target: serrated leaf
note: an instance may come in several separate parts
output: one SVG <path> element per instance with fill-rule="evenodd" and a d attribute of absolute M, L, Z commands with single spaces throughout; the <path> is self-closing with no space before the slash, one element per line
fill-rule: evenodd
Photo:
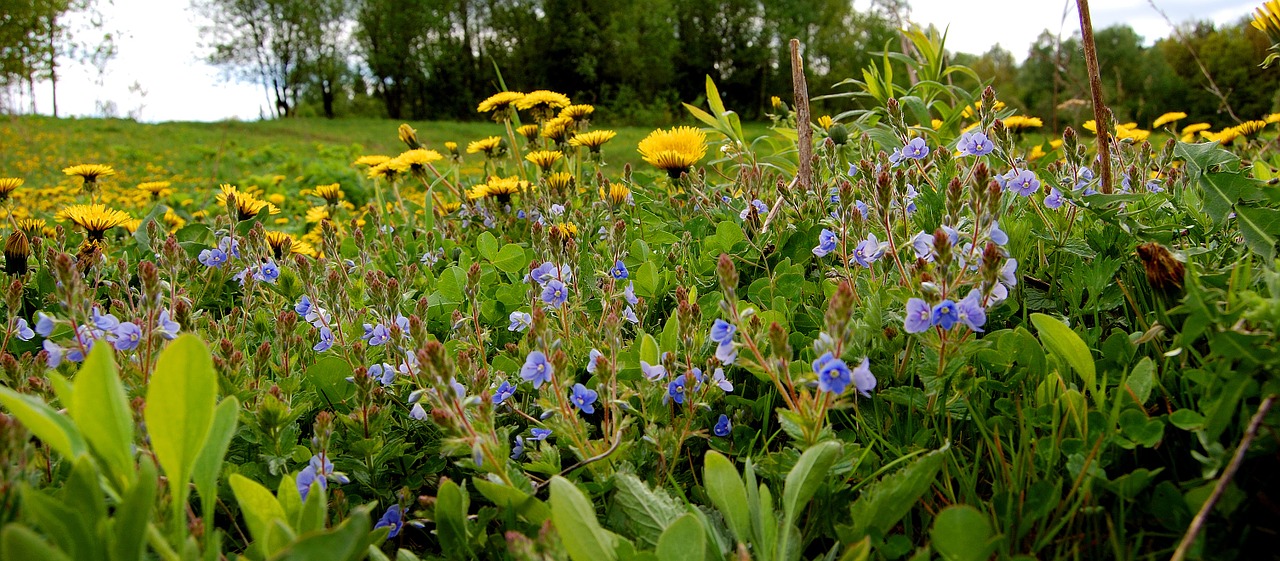
<path fill-rule="evenodd" d="M 1242 200 L 1252 200 L 1257 197 L 1258 187 L 1258 182 L 1239 170 L 1230 172 L 1210 172 L 1202 175 L 1199 182 L 1204 192 L 1203 202 L 1204 206 L 1204 211 L 1213 221 L 1217 225 L 1224 223 L 1228 215 L 1236 204 Z"/>
<path fill-rule="evenodd" d="M 1236 211 L 1237 222 L 1246 245 L 1256 254 L 1263 257 L 1269 262 L 1274 259 L 1277 241 L 1280 236 L 1280 210 L 1258 207 L 1249 207 L 1237 204 Z"/>
<path fill-rule="evenodd" d="M 614 476 L 615 492 L 613 496 L 614 504 L 625 516 L 630 532 L 634 537 L 638 546 L 647 549 L 657 546 L 660 538 L 666 529 L 682 515 L 684 509 L 671 498 L 665 491 L 652 489 L 637 477 L 628 473 L 621 473 Z"/>

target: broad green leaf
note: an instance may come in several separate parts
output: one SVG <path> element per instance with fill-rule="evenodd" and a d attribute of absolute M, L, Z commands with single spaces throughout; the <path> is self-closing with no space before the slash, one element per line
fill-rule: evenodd
<path fill-rule="evenodd" d="M 635 290 L 638 295 L 648 298 L 654 298 L 657 294 L 660 288 L 660 280 L 659 271 L 656 265 L 651 261 L 646 261 L 637 269 L 635 277 Z"/>
<path fill-rule="evenodd" d="M 272 553 L 268 543 L 273 524 L 277 521 L 283 522 L 287 520 L 284 508 L 266 487 L 239 474 L 232 474 L 228 480 L 254 542 L 249 546 L 258 550 L 259 557 L 266 558 Z"/>
<path fill-rule="evenodd" d="M 1043 314 L 1035 313 L 1030 316 L 1032 322 L 1038 330 L 1042 344 L 1077 372 L 1083 381 L 1086 389 L 1093 391 L 1098 391 L 1096 384 L 1096 367 L 1089 349 L 1081 338 L 1068 326 L 1055 318 Z"/>
<path fill-rule="evenodd" d="M 1151 448 L 1158 444 L 1162 438 L 1165 426 L 1161 418 L 1150 418 L 1141 410 L 1130 408 L 1121 412 L 1118 421 L 1119 428 L 1125 437 L 1145 447 Z"/>
<path fill-rule="evenodd" d="M 852 539 L 857 539 L 866 535 L 873 529 L 884 535 L 891 529 L 915 506 L 917 502 L 933 485 L 950 449 L 949 442 L 941 448 L 930 452 L 912 461 L 907 467 L 885 476 L 877 483 L 861 494 L 851 507 Z"/>
<path fill-rule="evenodd" d="M 499 251 L 499 242 L 492 233 L 485 231 L 480 234 L 476 241 L 476 246 L 481 257 L 487 260 L 492 261 L 496 258 Z"/>
<path fill-rule="evenodd" d="M 119 378 L 112 354 L 114 349 L 104 341 L 97 341 L 75 378 L 73 398 L 69 408 L 70 415 L 82 432 L 86 441 L 103 459 L 119 488 L 127 487 L 135 474 L 132 449 L 134 437 L 134 423 L 125 390 Z"/>
<path fill-rule="evenodd" d="M 75 424 L 36 397 L 18 393 L 6 387 L 0 387 L 0 404 L 13 415 L 32 433 L 56 452 L 67 459 L 73 459 L 86 451 L 87 446 Z"/>
<path fill-rule="evenodd" d="M 550 503 L 553 523 L 570 558 L 574 561 L 611 561 L 616 559 L 614 543 L 615 537 L 605 531 L 599 524 L 591 501 L 571 482 L 559 476 L 553 476 L 550 485 Z"/>
<path fill-rule="evenodd" d="M 806 450 L 786 477 L 783 496 L 784 517 L 788 520 L 794 520 L 800 508 L 803 508 L 828 476 L 828 472 L 838 457 L 841 447 L 839 442 L 827 441 L 818 444 Z"/>
<path fill-rule="evenodd" d="M 941 511 L 935 519 L 930 533 L 933 548 L 947 561 L 983 561 L 988 560 L 994 550 L 992 530 L 988 519 L 976 509 L 967 505 L 953 505 Z"/>
<path fill-rule="evenodd" d="M 660 364 L 660 352 L 658 344 L 656 340 L 653 336 L 646 333 L 641 339 L 640 354 L 639 359 L 651 365 L 656 365 Z"/>
<path fill-rule="evenodd" d="M 507 244 L 499 251 L 492 261 L 495 267 L 504 272 L 512 274 L 521 272 L 528 267 L 529 261 L 524 249 L 520 246 L 516 244 Z"/>
<path fill-rule="evenodd" d="M 345 379 L 353 375 L 350 363 L 337 356 L 323 356 L 307 367 L 303 374 L 304 381 L 313 387 L 318 395 L 327 405 L 340 410 L 342 405 L 355 395 L 355 386 Z"/>
<path fill-rule="evenodd" d="M 468 502 L 466 494 L 458 485 L 451 480 L 445 479 L 440 485 L 435 504 L 434 517 L 436 524 L 436 532 L 446 557 L 450 559 L 466 559 L 471 557 L 470 539 L 467 529 Z"/>
<path fill-rule="evenodd" d="M 637 477 L 629 473 L 619 473 L 613 477 L 615 492 L 613 496 L 614 505 L 624 514 L 627 526 L 627 535 L 634 537 L 638 546 L 647 549 L 655 547 L 663 533 L 685 510 L 663 490 L 654 490 Z"/>
<path fill-rule="evenodd" d="M 751 511 L 748 507 L 747 492 L 743 481 L 731 461 L 716 451 L 707 451 L 704 461 L 704 483 L 708 496 L 714 505 L 719 509 L 729 528 L 738 542 L 749 542 L 752 535 Z"/>
<path fill-rule="evenodd" d="M 14 560 L 67 561 L 72 561 L 72 558 L 62 551 L 54 547 L 38 534 L 32 530 L 18 523 L 6 524 L 0 534 L 0 558 Z"/>
<path fill-rule="evenodd" d="M 1270 262 L 1274 259 L 1277 240 L 1280 236 L 1280 210 L 1258 207 L 1250 207 L 1237 204 L 1236 209 L 1238 225 L 1246 245 L 1256 254 Z"/>
<path fill-rule="evenodd" d="M 179 515 L 185 506 L 192 470 L 208 436 L 213 419 L 217 396 L 217 378 L 209 349 L 194 334 L 183 334 L 171 343 L 160 355 L 148 387 L 144 417 L 152 448 L 160 466 L 165 472 Z"/>
<path fill-rule="evenodd" d="M 514 510 L 528 521 L 539 525 L 551 516 L 548 506 L 542 501 L 521 490 L 502 483 L 474 477 L 471 482 L 482 495 L 501 508 Z"/>
<path fill-rule="evenodd" d="M 208 436 L 193 466 L 192 474 L 196 489 L 200 497 L 203 515 L 210 523 L 217 499 L 217 478 L 223 464 L 224 457 L 236 430 L 240 404 L 234 396 L 229 396 L 220 403 L 215 411 Z"/>
<path fill-rule="evenodd" d="M 1200 178 L 1199 184 L 1202 188 L 1204 194 L 1203 201 L 1205 213 L 1212 219 L 1215 224 L 1221 225 L 1238 202 L 1242 200 L 1252 200 L 1258 196 L 1258 182 L 1248 176 L 1243 172 L 1233 171 L 1231 172 L 1212 172 L 1203 174 Z"/>
<path fill-rule="evenodd" d="M 1198 430 L 1204 427 L 1205 423 L 1205 419 L 1203 415 L 1191 409 L 1183 409 L 1175 410 L 1169 417 L 1170 423 L 1176 427 L 1183 430 L 1190 431 Z"/>
<path fill-rule="evenodd" d="M 135 561 L 142 558 L 147 526 L 151 521 L 157 490 L 157 470 L 151 459 L 144 455 L 139 460 L 139 475 L 132 487 L 124 496 L 119 506 L 116 510 L 111 528 L 115 534 L 114 539 L 109 542 L 113 561 Z"/>
<path fill-rule="evenodd" d="M 1155 368 L 1154 362 L 1148 357 L 1144 357 L 1132 370 L 1126 380 L 1126 384 L 1136 398 L 1138 405 L 1144 404 L 1149 398 L 1154 386 L 1155 382 L 1154 378 Z"/>
<path fill-rule="evenodd" d="M 693 514 L 685 514 L 668 526 L 659 539 L 656 550 L 658 559 L 662 561 L 701 561 L 705 559 L 706 549 L 706 531 L 699 520 Z"/>
<path fill-rule="evenodd" d="M 383 539 L 387 530 L 371 531 L 371 519 L 368 506 L 360 506 L 338 526 L 328 531 L 301 536 L 278 553 L 273 559 L 279 561 L 354 561 L 365 558 L 370 546 L 376 541 Z"/>
<path fill-rule="evenodd" d="M 870 536 L 867 536 L 855 543 L 849 545 L 841 556 L 839 561 L 866 561 L 869 557 L 871 550 Z"/>
<path fill-rule="evenodd" d="M 731 253 L 734 246 L 739 243 L 747 240 L 742 228 L 736 221 L 727 220 L 719 223 L 716 227 L 716 237 L 720 245 L 724 252 Z"/>

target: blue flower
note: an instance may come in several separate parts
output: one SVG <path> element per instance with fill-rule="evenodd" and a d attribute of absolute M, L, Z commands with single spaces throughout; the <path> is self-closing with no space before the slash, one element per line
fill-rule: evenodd
<path fill-rule="evenodd" d="M 630 305 L 624 309 L 623 314 L 624 319 L 633 324 L 638 324 L 640 321 L 634 310 Z"/>
<path fill-rule="evenodd" d="M 868 358 L 864 357 L 861 362 L 852 372 L 853 382 L 858 393 L 866 397 L 870 397 L 870 391 L 876 387 L 878 381 L 870 371 Z"/>
<path fill-rule="evenodd" d="M 982 305 L 980 295 L 977 291 L 973 291 L 957 304 L 957 319 L 976 332 L 983 332 L 982 326 L 985 324 L 986 316 L 985 311 Z"/>
<path fill-rule="evenodd" d="M 1016 273 L 1018 265 L 1017 259 L 1012 258 L 1007 259 L 1000 272 L 1000 282 L 1011 288 L 1017 286 L 1017 277 Z"/>
<path fill-rule="evenodd" d="M 922 230 L 915 235 L 912 239 L 912 246 L 916 253 L 916 258 L 931 262 L 934 260 L 934 238 L 932 234 Z"/>
<path fill-rule="evenodd" d="M 328 327 L 321 327 L 319 331 L 320 333 L 320 339 L 313 347 L 313 351 L 322 352 L 329 350 L 333 346 L 334 340 L 334 336 L 331 329 Z"/>
<path fill-rule="evenodd" d="M 491 398 L 494 405 L 498 405 L 514 395 L 516 387 L 509 382 L 504 380 L 500 386 L 495 391 Z"/>
<path fill-rule="evenodd" d="M 920 137 L 915 137 L 902 148 L 901 153 L 903 157 L 918 160 L 924 158 L 930 153 L 930 149 L 924 139 Z"/>
<path fill-rule="evenodd" d="M 566 302 L 568 297 L 568 289 L 560 280 L 552 279 L 545 284 L 541 297 L 544 303 L 553 308 L 558 308 Z"/>
<path fill-rule="evenodd" d="M 514 332 L 523 332 L 527 330 L 531 327 L 532 319 L 531 314 L 517 310 L 510 313 L 509 318 L 510 324 L 507 330 Z"/>
<path fill-rule="evenodd" d="M 91 321 L 97 329 L 103 331 L 110 331 L 116 328 L 120 323 L 118 319 L 112 314 L 102 314 L 100 309 L 95 306 L 92 311 Z"/>
<path fill-rule="evenodd" d="M 567 284 L 572 282 L 572 272 L 569 266 L 558 266 L 551 262 L 543 262 L 526 276 L 526 281 L 532 280 L 544 286 L 553 279 Z"/>
<path fill-rule="evenodd" d="M 818 386 L 821 391 L 842 394 L 852 381 L 852 375 L 844 361 L 826 352 L 812 363 L 813 370 L 818 376 Z"/>
<path fill-rule="evenodd" d="M 1044 203 L 1047 208 L 1053 209 L 1057 209 L 1062 206 L 1064 201 L 1062 193 L 1057 188 L 1051 187 L 1050 192 L 1044 199 Z"/>
<path fill-rule="evenodd" d="M 667 394 L 664 398 L 664 403 L 668 399 L 673 400 L 678 404 L 684 404 L 684 396 L 687 389 L 686 382 L 686 376 L 681 375 L 674 378 L 668 385 Z"/>
<path fill-rule="evenodd" d="M 37 312 L 37 322 L 35 328 L 36 333 L 46 338 L 51 335 L 56 326 L 55 319 L 41 312 Z"/>
<path fill-rule="evenodd" d="M 278 266 L 272 261 L 267 261 L 266 263 L 262 264 L 254 274 L 254 279 L 260 281 L 274 284 L 279 277 L 280 273 Z"/>
<path fill-rule="evenodd" d="M 110 333 L 111 342 L 114 348 L 119 351 L 130 351 L 137 347 L 142 337 L 142 331 L 138 325 L 132 322 L 121 322 Z"/>
<path fill-rule="evenodd" d="M 818 257 L 823 257 L 837 248 L 838 237 L 836 233 L 830 230 L 824 228 L 821 232 L 819 238 L 819 245 L 812 249 L 812 253 Z"/>
<path fill-rule="evenodd" d="M 159 315 L 155 329 L 156 332 L 161 334 L 166 340 L 172 340 L 176 338 L 182 326 L 177 322 L 172 320 L 170 314 L 169 310 L 165 309 Z"/>
<path fill-rule="evenodd" d="M 598 368 L 597 361 L 603 354 L 599 349 L 592 348 L 589 353 L 588 361 L 586 369 L 588 373 L 594 374 Z"/>
<path fill-rule="evenodd" d="M 860 200 L 855 200 L 854 205 L 863 220 L 867 220 L 869 216 L 869 207 L 864 201 Z"/>
<path fill-rule="evenodd" d="M 715 353 L 715 357 L 724 365 L 732 364 L 736 361 L 737 353 L 736 346 L 730 341 L 720 343 L 717 347 Z"/>
<path fill-rule="evenodd" d="M 19 340 L 26 341 L 33 339 L 35 335 L 35 331 L 32 330 L 25 318 L 17 318 L 15 322 L 15 335 Z"/>
<path fill-rule="evenodd" d="M 634 305 L 638 304 L 639 300 L 634 291 L 634 284 L 631 282 L 629 282 L 623 293 L 624 298 L 629 304 Z"/>
<path fill-rule="evenodd" d="M 226 253 L 219 249 L 203 249 L 198 255 L 198 261 L 202 264 L 210 268 L 220 268 L 228 259 Z"/>
<path fill-rule="evenodd" d="M 543 352 L 534 350 L 529 353 L 520 372 L 522 379 L 532 382 L 535 389 L 539 388 L 541 384 L 551 381 L 554 370 L 552 366 Z"/>
<path fill-rule="evenodd" d="M 387 538 L 394 538 L 399 534 L 403 526 L 401 507 L 397 504 L 390 506 L 374 526 L 374 528 L 389 527 L 390 531 Z"/>
<path fill-rule="evenodd" d="M 721 414 L 718 419 L 713 429 L 714 434 L 719 437 L 726 437 L 731 433 L 732 425 L 728 416 L 724 414 Z"/>
<path fill-rule="evenodd" d="M 733 391 L 734 387 L 731 381 L 727 379 L 725 374 L 722 368 L 716 368 L 712 377 L 712 383 L 718 386 L 723 392 L 730 393 Z"/>
<path fill-rule="evenodd" d="M 1040 188 L 1040 182 L 1033 171 L 1029 169 L 1025 169 L 1017 172 L 1016 176 L 1012 178 L 1007 182 L 1008 188 L 1012 190 L 1021 196 L 1029 196 Z"/>
<path fill-rule="evenodd" d="M 722 319 L 715 319 L 709 334 L 709 339 L 719 344 L 723 344 L 732 341 L 733 337 L 736 332 L 736 326 Z"/>
<path fill-rule="evenodd" d="M 463 401 L 466 396 L 466 388 L 459 382 L 455 379 L 451 379 L 449 382 L 451 388 L 454 392 L 456 397 L 459 401 Z"/>
<path fill-rule="evenodd" d="M 552 429 L 536 428 L 532 428 L 530 432 L 532 435 L 529 441 L 543 441 L 553 433 Z"/>
<path fill-rule="evenodd" d="M 318 485 L 321 490 L 326 489 L 327 482 L 325 478 L 318 475 L 316 469 L 313 465 L 309 465 L 298 474 L 296 481 L 296 486 L 301 496 L 301 500 L 305 502 L 312 487 L 313 483 Z"/>
<path fill-rule="evenodd" d="M 45 339 L 43 342 L 43 348 L 47 355 L 47 363 L 49 368 L 56 368 L 61 362 L 66 350 L 49 339 Z"/>
<path fill-rule="evenodd" d="M 642 359 L 640 362 L 642 372 L 645 378 L 650 381 L 656 381 L 662 378 L 666 375 L 665 367 L 660 364 L 656 365 L 651 365 Z"/>
<path fill-rule="evenodd" d="M 918 333 L 923 332 L 932 327 L 932 311 L 928 303 L 921 299 L 917 298 L 910 298 L 907 303 L 905 312 L 904 329 L 907 333 Z"/>
<path fill-rule="evenodd" d="M 516 435 L 515 442 L 510 456 L 512 460 L 518 460 L 523 455 L 525 450 L 524 439 L 522 436 Z"/>
<path fill-rule="evenodd" d="M 374 364 L 368 367 L 367 372 L 370 377 L 378 380 L 383 386 L 387 386 L 393 383 L 397 374 L 396 369 L 391 364 L 383 363 L 378 364 Z"/>
<path fill-rule="evenodd" d="M 235 280 L 242 286 L 244 285 L 246 278 L 252 277 L 254 274 L 254 267 L 247 267 L 242 270 L 233 276 L 234 281 Z"/>
<path fill-rule="evenodd" d="M 218 249 L 227 255 L 237 258 L 241 257 L 240 250 L 240 246 L 238 241 L 229 236 L 224 236 L 220 241 L 218 245 Z"/>
<path fill-rule="evenodd" d="M 594 414 L 594 404 L 598 398 L 598 392 L 588 389 L 580 383 L 573 385 L 571 396 L 571 400 L 573 404 L 586 414 Z"/>
<path fill-rule="evenodd" d="M 390 331 L 386 326 L 380 323 L 373 325 L 367 323 L 363 325 L 365 331 L 361 338 L 366 341 L 372 346 L 379 346 L 385 344 L 390 338 Z"/>
<path fill-rule="evenodd" d="M 416 420 L 423 421 L 427 420 L 428 415 L 425 409 L 421 403 L 415 403 L 410 412 L 410 417 Z"/>
<path fill-rule="evenodd" d="M 1007 244 L 1009 240 L 1008 236 L 999 226 L 998 221 L 993 221 L 991 227 L 989 234 L 990 240 L 1001 246 Z"/>
<path fill-rule="evenodd" d="M 994 145 L 983 132 L 973 132 L 962 136 L 958 147 L 962 155 L 983 156 L 993 151 Z"/>
<path fill-rule="evenodd" d="M 855 248 L 852 258 L 858 264 L 866 268 L 870 268 L 872 263 L 879 260 L 884 254 L 888 244 L 879 242 L 874 233 L 868 233 L 867 238 L 859 242 Z"/>
<path fill-rule="evenodd" d="M 950 330 L 959 319 L 957 306 L 952 300 L 948 299 L 942 301 L 932 309 L 931 316 L 931 321 L 932 325 L 939 326 L 946 330 Z"/>
<path fill-rule="evenodd" d="M 618 259 L 615 263 L 614 266 L 610 271 L 610 275 L 615 279 L 621 280 L 629 278 L 629 272 L 622 260 Z"/>

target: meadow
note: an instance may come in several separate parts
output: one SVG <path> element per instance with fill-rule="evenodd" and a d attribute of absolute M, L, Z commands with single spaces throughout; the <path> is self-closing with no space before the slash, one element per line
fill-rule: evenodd
<path fill-rule="evenodd" d="M 1280 391 L 1280 273 L 1275 256 L 1280 220 L 1276 143 L 1280 114 L 1252 116 L 1235 126 L 1208 131 L 1172 107 L 1154 123 L 1088 122 L 1056 132 L 1000 103 L 997 90 L 949 85 L 941 37 L 917 33 L 911 50 L 849 84 L 859 103 L 837 116 L 808 115 L 805 93 L 773 102 L 768 122 L 744 125 L 709 78 L 685 125 L 655 129 L 592 124 L 593 108 L 548 90 L 500 91 L 476 102 L 476 123 L 285 120 L 256 123 L 161 124 L 23 117 L 1 123 L 0 200 L 5 266 L 0 397 L 0 558 L 61 560 L 710 560 L 1252 559 L 1271 555 L 1277 525 L 1275 397 Z M 906 87 L 884 79 L 890 64 L 912 66 L 920 81 Z"/>

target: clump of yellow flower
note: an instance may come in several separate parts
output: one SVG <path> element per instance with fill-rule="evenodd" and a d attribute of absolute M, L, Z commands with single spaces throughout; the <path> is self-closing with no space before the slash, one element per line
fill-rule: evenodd
<path fill-rule="evenodd" d="M 542 150 L 540 151 L 533 151 L 526 155 L 525 159 L 539 167 L 543 172 L 549 171 L 552 166 L 558 161 L 563 158 L 563 153 L 559 151 L 552 151 Z"/>
<path fill-rule="evenodd" d="M 174 192 L 169 181 L 152 181 L 150 182 L 144 182 L 137 185 L 138 190 L 148 193 L 153 201 L 168 196 Z"/>
<path fill-rule="evenodd" d="M 474 141 L 469 143 L 467 149 L 467 154 L 484 153 L 488 158 L 497 157 L 503 144 L 503 139 L 498 136 L 491 136 L 486 138 Z"/>
<path fill-rule="evenodd" d="M 87 239 L 91 241 L 99 241 L 103 240 L 105 232 L 112 228 L 126 224 L 132 219 L 128 214 L 122 211 L 108 208 L 101 204 L 79 204 L 66 207 L 57 214 L 58 220 L 67 220 L 85 230 Z"/>
<path fill-rule="evenodd" d="M 24 179 L 18 178 L 0 178 L 0 202 L 7 200 L 12 194 L 15 191 L 24 184 Z"/>
<path fill-rule="evenodd" d="M 248 220 L 264 212 L 271 215 L 280 214 L 280 209 L 270 202 L 259 199 L 255 195 L 241 190 L 231 184 L 222 184 L 216 199 L 219 204 L 225 206 L 229 196 L 235 200 L 236 220 Z"/>
<path fill-rule="evenodd" d="M 390 160 L 387 165 L 394 168 L 401 173 L 408 173 L 420 175 L 425 173 L 429 165 L 436 161 L 443 159 L 443 156 L 434 150 L 418 148 L 409 150 Z"/>
<path fill-rule="evenodd" d="M 1252 137 L 1266 128 L 1267 124 L 1264 120 L 1250 120 L 1233 127 L 1237 135 L 1247 137 Z"/>
<path fill-rule="evenodd" d="M 609 203 L 614 206 L 620 206 L 631 200 L 631 191 L 627 186 L 617 183 L 609 183 L 607 191 L 603 185 L 598 190 L 601 199 Z"/>
<path fill-rule="evenodd" d="M 1161 115 L 1152 123 L 1152 128 L 1158 128 L 1166 124 L 1171 124 L 1186 118 L 1187 114 L 1184 112 L 1169 112 Z"/>
<path fill-rule="evenodd" d="M 594 106 L 587 104 L 575 104 L 564 107 L 557 116 L 571 119 L 575 121 L 582 121 L 594 113 Z"/>
<path fill-rule="evenodd" d="M 818 126 L 824 130 L 830 129 L 834 122 L 832 118 L 828 115 L 822 115 L 817 121 Z"/>
<path fill-rule="evenodd" d="M 536 121 L 544 121 L 550 118 L 557 110 L 571 105 L 571 101 L 566 95 L 548 90 L 538 90 L 526 94 L 514 102 L 517 109 L 530 111 Z"/>
<path fill-rule="evenodd" d="M 580 147 L 585 147 L 589 148 L 591 152 L 598 152 L 603 145 L 615 137 L 617 133 L 614 130 L 598 130 L 580 133 L 573 136 L 569 141 L 569 146 Z"/>
<path fill-rule="evenodd" d="M 391 158 L 384 155 L 366 155 L 358 158 L 352 165 L 361 165 L 370 167 L 374 167 L 388 162 Z"/>
<path fill-rule="evenodd" d="M 322 185 L 316 186 L 313 191 L 315 195 L 325 200 L 330 205 L 336 205 L 345 195 L 337 182 L 332 184 Z"/>
<path fill-rule="evenodd" d="M 645 162 L 667 172 L 669 177 L 676 178 L 687 171 L 706 155 L 706 134 L 699 129 L 687 126 L 679 126 L 668 130 L 656 129 L 638 144 L 638 150 Z"/>
<path fill-rule="evenodd" d="M 512 115 L 511 108 L 513 104 L 518 102 L 524 98 L 525 94 L 517 92 L 506 91 L 495 94 L 486 99 L 479 104 L 477 111 L 481 113 L 493 113 L 493 119 L 498 122 L 509 120 Z"/>
<path fill-rule="evenodd" d="M 527 124 L 521 126 L 516 129 L 517 133 L 525 137 L 527 141 L 533 142 L 538 138 L 540 130 L 539 124 Z"/>
<path fill-rule="evenodd" d="M 1043 127 L 1043 121 L 1038 117 L 1031 117 L 1020 115 L 1013 115 L 1002 120 L 1005 127 L 1015 131 L 1028 128 L 1038 128 Z"/>
<path fill-rule="evenodd" d="M 487 198 L 494 198 L 503 203 L 510 200 L 511 195 L 521 192 L 528 184 L 515 176 L 504 178 L 491 176 L 486 183 L 477 185 L 468 192 L 468 198 L 472 200 Z"/>

